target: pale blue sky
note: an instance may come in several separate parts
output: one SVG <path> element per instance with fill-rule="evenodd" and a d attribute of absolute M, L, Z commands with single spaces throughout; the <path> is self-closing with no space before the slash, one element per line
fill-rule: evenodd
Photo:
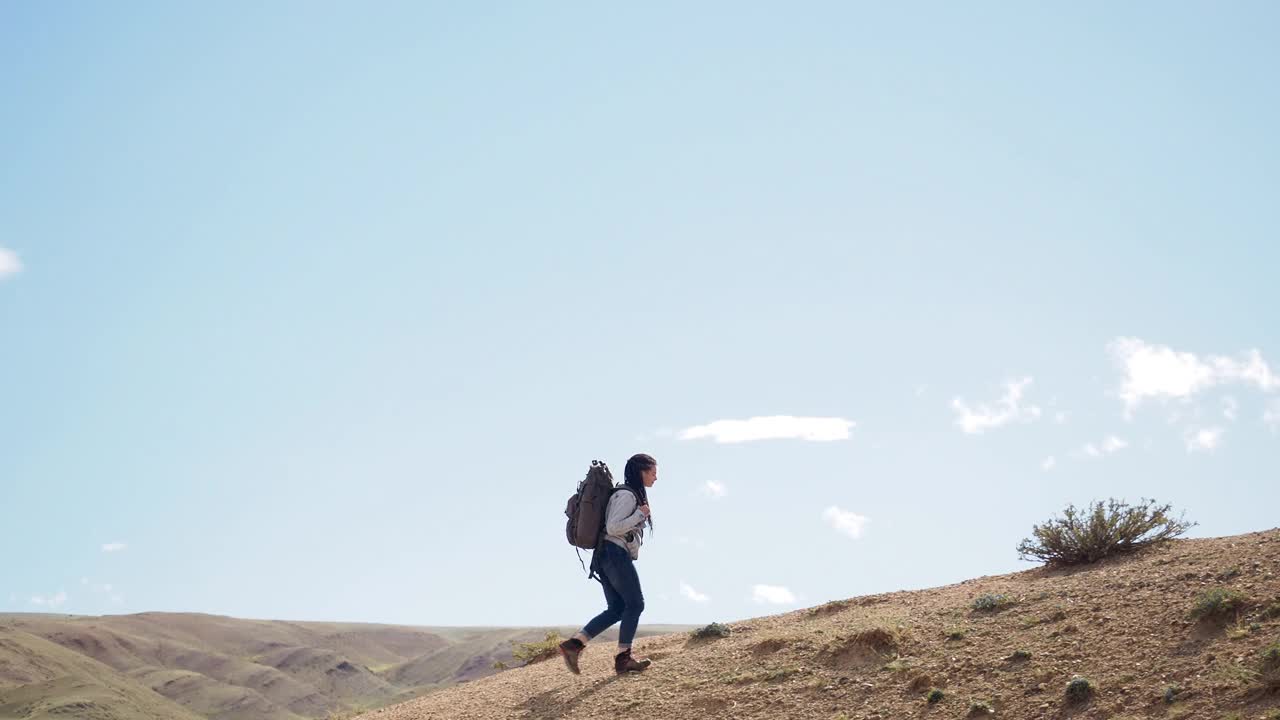
<path fill-rule="evenodd" d="M 657 528 L 639 561 L 651 623 L 732 620 L 835 599 L 1017 570 L 1016 542 L 1068 502 L 1153 496 L 1187 510 L 1201 536 L 1272 528 L 1280 501 L 1280 289 L 1280 140 L 1280 11 L 1274 3 L 872 4 L 669 4 L 63 3 L 0 4 L 0 428 L 0 610 L 105 613 L 171 609 L 257 617 L 447 624 L 583 623 L 602 603 L 562 535 L 564 501 L 594 456 L 620 467 L 633 451 L 654 453 L 662 469 L 651 499 Z M 826 440 L 681 438 L 690 427 L 767 416 L 822 417 L 849 436 Z"/>

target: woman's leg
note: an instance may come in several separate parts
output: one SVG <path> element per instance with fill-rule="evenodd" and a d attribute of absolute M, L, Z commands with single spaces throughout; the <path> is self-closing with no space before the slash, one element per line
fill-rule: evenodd
<path fill-rule="evenodd" d="M 605 566 L 605 576 L 623 605 L 620 618 L 621 622 L 619 633 L 619 652 L 623 652 L 631 647 L 638 625 L 639 618 L 644 609 L 644 600 L 639 578 L 633 561 L 624 551 Z"/>
<path fill-rule="evenodd" d="M 602 572 L 599 577 L 607 604 L 607 608 L 590 621 L 574 637 L 584 644 L 617 622 L 624 614 L 625 602 L 623 598 L 610 582 L 608 575 Z M 607 557 L 602 565 L 606 567 L 612 564 Z"/>

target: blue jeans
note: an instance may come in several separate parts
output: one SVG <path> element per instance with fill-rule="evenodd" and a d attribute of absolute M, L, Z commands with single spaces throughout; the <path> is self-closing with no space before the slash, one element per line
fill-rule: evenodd
<path fill-rule="evenodd" d="M 629 646 L 633 641 L 640 616 L 644 609 L 644 599 L 638 575 L 633 561 L 626 550 L 611 542 L 605 540 L 602 547 L 595 552 L 602 553 L 599 564 L 599 579 L 603 587 L 607 608 L 588 623 L 581 631 L 591 639 L 621 620 L 618 643 Z"/>

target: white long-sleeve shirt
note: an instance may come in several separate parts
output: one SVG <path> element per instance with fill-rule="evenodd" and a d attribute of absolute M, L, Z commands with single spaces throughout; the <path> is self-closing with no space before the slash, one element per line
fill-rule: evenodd
<path fill-rule="evenodd" d="M 638 510 L 639 504 L 636 493 L 620 483 L 611 495 L 606 508 L 605 539 L 627 550 L 632 560 L 638 560 L 638 554 L 643 541 L 643 527 L 647 516 Z"/>

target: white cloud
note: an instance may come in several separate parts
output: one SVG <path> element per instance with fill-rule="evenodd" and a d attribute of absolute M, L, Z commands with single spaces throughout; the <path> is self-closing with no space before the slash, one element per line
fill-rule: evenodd
<path fill-rule="evenodd" d="M 1234 422 L 1237 418 L 1239 405 L 1235 398 L 1230 396 L 1222 398 L 1223 412 L 1223 416 L 1228 420 Z"/>
<path fill-rule="evenodd" d="M 0 279 L 13 275 L 21 271 L 23 267 L 20 259 L 16 253 L 0 246 Z"/>
<path fill-rule="evenodd" d="M 1188 452 L 1213 451 L 1220 445 L 1224 429 L 1220 427 L 1210 427 L 1189 431 L 1184 437 Z"/>
<path fill-rule="evenodd" d="M 1041 464 L 1042 470 L 1047 471 L 1045 472 L 1052 470 L 1056 465 L 1056 458 L 1053 456 L 1048 456 Z"/>
<path fill-rule="evenodd" d="M 120 542 L 112 542 L 101 545 L 102 552 L 107 553 L 117 552 L 125 550 L 127 547 L 126 543 Z"/>
<path fill-rule="evenodd" d="M 706 481 L 703 488 L 703 492 L 709 497 L 716 499 L 723 498 L 727 493 L 727 487 L 722 483 L 714 481 Z"/>
<path fill-rule="evenodd" d="M 706 595 L 697 591 L 685 582 L 680 581 L 680 592 L 682 596 L 687 598 L 696 603 L 705 604 L 709 602 L 710 598 Z"/>
<path fill-rule="evenodd" d="M 1210 355 L 1202 358 L 1192 353 L 1176 351 L 1167 346 L 1150 344 L 1138 338 L 1116 338 L 1107 348 L 1124 373 L 1119 395 L 1126 407 L 1127 416 L 1145 399 L 1185 400 L 1202 391 L 1220 384 L 1233 383 L 1252 384 L 1264 392 L 1280 391 L 1280 377 L 1273 374 L 1258 350 L 1250 350 L 1238 358 Z"/>
<path fill-rule="evenodd" d="M 836 506 L 832 506 L 825 509 L 822 515 L 824 521 L 835 530 L 854 539 L 860 538 L 863 534 L 866 525 L 869 519 L 853 512 L 843 510 Z"/>
<path fill-rule="evenodd" d="M 976 434 L 1014 422 L 1032 422 L 1041 416 L 1041 409 L 1033 405 L 1022 405 L 1022 398 L 1026 387 L 1033 383 L 1033 378 L 1025 377 L 1005 383 L 1005 391 L 995 406 L 981 405 L 972 409 L 959 395 L 952 400 L 952 407 L 957 413 L 956 423 L 965 433 Z"/>
<path fill-rule="evenodd" d="M 1065 424 L 1068 418 L 1068 413 L 1061 411 L 1055 412 L 1054 420 L 1055 424 Z"/>
<path fill-rule="evenodd" d="M 1100 457 L 1111 454 L 1128 447 L 1129 443 L 1121 438 L 1114 435 L 1110 435 L 1099 444 L 1089 443 L 1083 446 L 1081 451 L 1086 455 L 1090 457 Z"/>
<path fill-rule="evenodd" d="M 728 444 L 774 439 L 797 439 L 820 442 L 849 439 L 850 430 L 856 423 L 843 418 L 825 417 L 769 416 L 752 418 L 745 420 L 717 420 L 708 424 L 691 427 L 680 432 L 680 439 L 687 440 L 711 438 L 717 443 Z"/>
<path fill-rule="evenodd" d="M 756 603 L 779 604 L 785 604 L 794 603 L 796 599 L 793 593 L 787 587 L 765 585 L 760 584 L 753 586 L 753 598 Z"/>

